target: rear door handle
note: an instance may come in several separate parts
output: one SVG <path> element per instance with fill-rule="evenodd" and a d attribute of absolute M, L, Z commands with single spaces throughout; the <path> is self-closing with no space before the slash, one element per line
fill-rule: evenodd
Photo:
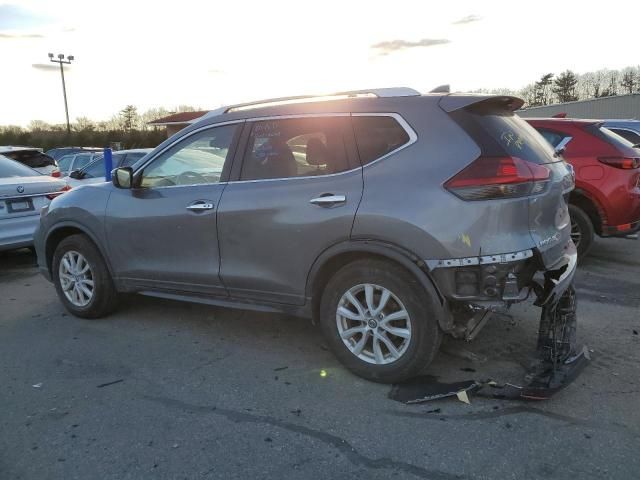
<path fill-rule="evenodd" d="M 326 207 L 344 203 L 346 202 L 346 196 L 342 195 L 326 194 L 309 200 L 309 203 L 320 206 L 324 206 Z"/>
<path fill-rule="evenodd" d="M 197 201 L 199 202 L 195 202 L 185 208 L 192 211 L 199 211 L 210 210 L 214 208 L 214 204 L 210 202 L 206 201 Z"/>

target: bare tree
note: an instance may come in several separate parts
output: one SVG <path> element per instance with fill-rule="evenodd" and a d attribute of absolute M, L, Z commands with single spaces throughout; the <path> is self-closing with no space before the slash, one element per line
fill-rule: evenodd
<path fill-rule="evenodd" d="M 620 81 L 620 85 L 622 88 L 623 93 L 631 94 L 635 92 L 638 87 L 638 80 L 637 76 L 636 69 L 632 67 L 628 67 L 622 71 L 622 77 Z"/>
<path fill-rule="evenodd" d="M 73 127 L 75 131 L 90 131 L 95 130 L 96 126 L 92 120 L 91 120 L 87 117 L 77 117 Z"/>
<path fill-rule="evenodd" d="M 48 123 L 44 121 L 40 120 L 31 120 L 28 126 L 28 130 L 33 132 L 42 131 L 47 131 L 51 129 L 51 125 Z"/>

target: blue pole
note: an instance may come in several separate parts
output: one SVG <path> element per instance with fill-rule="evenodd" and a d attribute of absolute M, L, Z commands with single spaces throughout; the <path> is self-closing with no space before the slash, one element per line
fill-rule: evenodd
<path fill-rule="evenodd" d="M 112 181 L 111 180 L 111 172 L 113 168 L 112 155 L 112 149 L 110 148 L 105 147 L 104 149 L 105 171 L 105 180 L 108 182 Z"/>

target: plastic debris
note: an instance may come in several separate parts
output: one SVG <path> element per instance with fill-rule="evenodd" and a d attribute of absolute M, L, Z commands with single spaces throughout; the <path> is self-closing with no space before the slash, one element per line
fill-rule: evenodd
<path fill-rule="evenodd" d="M 471 404 L 469 397 L 466 390 L 463 390 L 456 393 L 457 397 L 460 401 L 469 405 Z"/>
<path fill-rule="evenodd" d="M 456 396 L 462 401 L 469 404 L 468 392 L 473 391 L 482 386 L 474 380 L 450 383 L 442 383 L 430 376 L 420 376 L 401 384 L 395 384 L 389 394 L 389 398 L 403 403 L 409 404 L 420 403 L 450 397 Z"/>

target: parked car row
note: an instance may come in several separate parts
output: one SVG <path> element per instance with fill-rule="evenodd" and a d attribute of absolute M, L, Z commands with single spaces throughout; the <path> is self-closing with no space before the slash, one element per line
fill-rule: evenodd
<path fill-rule="evenodd" d="M 0 250 L 6 250 L 32 246 L 34 232 L 38 222 L 40 210 L 58 195 L 73 187 L 105 181 L 105 162 L 102 149 L 74 148 L 75 152 L 60 156 L 57 151 L 50 151 L 44 154 L 41 149 L 29 147 L 0 147 L 0 204 Z M 134 149 L 113 152 L 113 168 L 132 165 L 152 149 Z M 64 148 L 58 150 L 67 151 L 70 149 Z M 55 160 L 56 155 L 60 160 Z"/>

